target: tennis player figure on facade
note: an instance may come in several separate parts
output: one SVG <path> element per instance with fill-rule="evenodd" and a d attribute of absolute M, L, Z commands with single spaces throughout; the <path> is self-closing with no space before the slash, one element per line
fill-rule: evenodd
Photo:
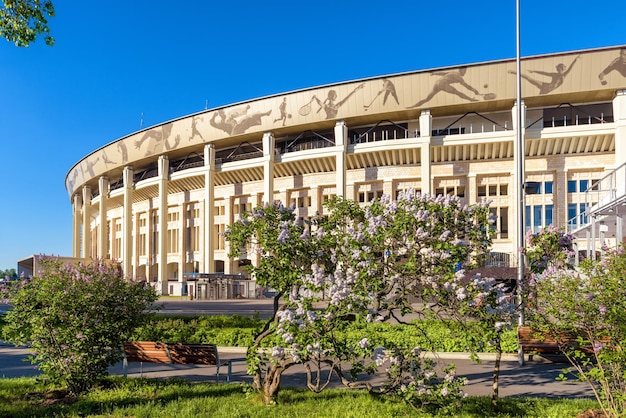
<path fill-rule="evenodd" d="M 318 104 L 319 108 L 317 111 L 319 113 L 323 109 L 326 114 L 326 119 L 330 119 L 335 118 L 337 114 L 340 107 L 357 91 L 363 88 L 366 84 L 362 83 L 353 90 L 343 99 L 337 102 L 337 93 L 333 88 L 329 91 L 326 99 L 322 101 L 314 95 L 311 100 L 311 102 L 314 101 Z M 303 114 L 302 110 L 300 113 Z"/>
<path fill-rule="evenodd" d="M 431 92 L 423 99 L 408 108 L 414 108 L 419 107 L 429 101 L 440 92 L 446 92 L 457 96 L 463 99 L 471 101 L 479 101 L 479 99 L 475 97 L 471 97 L 454 87 L 453 84 L 459 84 L 476 95 L 480 95 L 479 91 L 467 83 L 463 78 L 466 72 L 466 67 L 462 67 L 457 70 L 432 72 L 431 76 L 437 76 L 442 77 L 436 81 Z"/>

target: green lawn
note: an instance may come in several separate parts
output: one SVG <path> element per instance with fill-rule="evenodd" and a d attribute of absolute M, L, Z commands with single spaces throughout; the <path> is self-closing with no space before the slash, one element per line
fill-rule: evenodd
<path fill-rule="evenodd" d="M 328 417 L 354 418 L 371 417 L 419 417 L 450 416 L 440 411 L 416 411 L 404 403 L 385 397 L 372 396 L 363 391 L 335 389 L 316 394 L 304 390 L 284 389 L 280 392 L 278 405 L 269 407 L 263 405 L 256 395 L 249 393 L 249 387 L 236 384 L 194 383 L 178 380 L 159 380 L 112 377 L 106 381 L 104 386 L 76 399 L 65 399 L 56 389 L 34 378 L 0 379 L 0 417 L 194 417 L 228 418 L 239 417 L 309 417 L 313 418 Z M 490 407 L 490 398 L 465 398 L 460 406 L 455 408 L 451 416 L 467 417 L 574 417 L 584 410 L 598 407 L 594 400 L 545 399 L 535 398 L 505 398 L 500 401 L 501 414 L 492 414 Z"/>

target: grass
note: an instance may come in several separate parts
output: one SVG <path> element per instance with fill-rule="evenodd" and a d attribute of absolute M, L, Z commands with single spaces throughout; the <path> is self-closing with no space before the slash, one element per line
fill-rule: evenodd
<path fill-rule="evenodd" d="M 111 377 L 102 386 L 68 403 L 65 398 L 53 399 L 51 395 L 59 393 L 58 389 L 35 378 L 0 379 L 0 417 L 181 417 L 209 416 L 213 418 L 252 417 L 266 418 L 277 417 L 319 418 L 330 417 L 427 417 L 450 416 L 436 411 L 416 411 L 402 402 L 386 397 L 373 396 L 363 391 L 335 389 L 316 394 L 302 389 L 282 389 L 279 395 L 279 404 L 272 407 L 264 406 L 256 394 L 251 394 L 247 386 L 236 384 L 195 383 L 179 380 L 163 380 Z M 465 399 L 452 415 L 458 417 L 574 417 L 583 410 L 597 408 L 597 403 L 592 400 L 524 398 L 505 398 L 500 401 L 501 412 L 497 414 L 491 412 L 490 399 L 485 397 L 473 397 Z"/>

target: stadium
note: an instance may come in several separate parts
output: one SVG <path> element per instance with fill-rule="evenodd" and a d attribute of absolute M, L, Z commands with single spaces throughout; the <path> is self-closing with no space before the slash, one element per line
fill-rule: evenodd
<path fill-rule="evenodd" d="M 82 158 L 69 171 L 64 182 L 73 207 L 73 258 L 104 258 L 118 261 L 126 274 L 153 282 L 161 294 L 207 297 L 255 297 L 254 285 L 245 276 L 245 265 L 255 262 L 255 255 L 230 260 L 223 232 L 245 212 L 268 201 L 281 201 L 296 208 L 297 216 L 305 219 L 324 212 L 323 201 L 336 195 L 364 203 L 388 193 L 392 197 L 409 188 L 428 194 L 455 194 L 468 204 L 487 198 L 497 222 L 490 263 L 508 268 L 517 264 L 517 211 L 523 198 L 525 229 L 534 231 L 551 224 L 576 234 L 579 255 L 595 255 L 603 245 L 615 245 L 623 240 L 621 216 L 626 194 L 626 46 L 622 46 L 521 58 L 522 99 L 521 135 L 525 149 L 523 179 L 517 178 L 515 149 L 517 144 L 516 61 L 512 59 L 367 78 L 273 95 L 200 112 L 143 129 L 105 145 Z"/>

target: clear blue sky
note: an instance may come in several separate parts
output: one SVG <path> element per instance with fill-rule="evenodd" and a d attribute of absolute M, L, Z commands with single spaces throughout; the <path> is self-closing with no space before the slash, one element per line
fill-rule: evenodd
<path fill-rule="evenodd" d="M 113 0 L 104 2 L 53 0 L 57 14 L 49 23 L 57 44 L 50 49 L 41 39 L 27 49 L 0 40 L 0 198 L 0 269 L 15 268 L 17 260 L 35 254 L 71 255 L 72 214 L 70 200 L 64 186 L 65 175 L 76 162 L 93 150 L 139 129 L 142 115 L 144 127 L 203 110 L 208 99 L 209 108 L 249 99 L 329 83 L 380 75 L 515 57 L 515 0 L 386 1 L 319 0 L 310 2 L 280 1 L 211 1 Z M 577 0 L 557 1 L 522 0 L 522 56 L 626 44 L 626 30 L 622 22 L 626 12 L 625 0 L 605 0 L 598 3 Z"/>

